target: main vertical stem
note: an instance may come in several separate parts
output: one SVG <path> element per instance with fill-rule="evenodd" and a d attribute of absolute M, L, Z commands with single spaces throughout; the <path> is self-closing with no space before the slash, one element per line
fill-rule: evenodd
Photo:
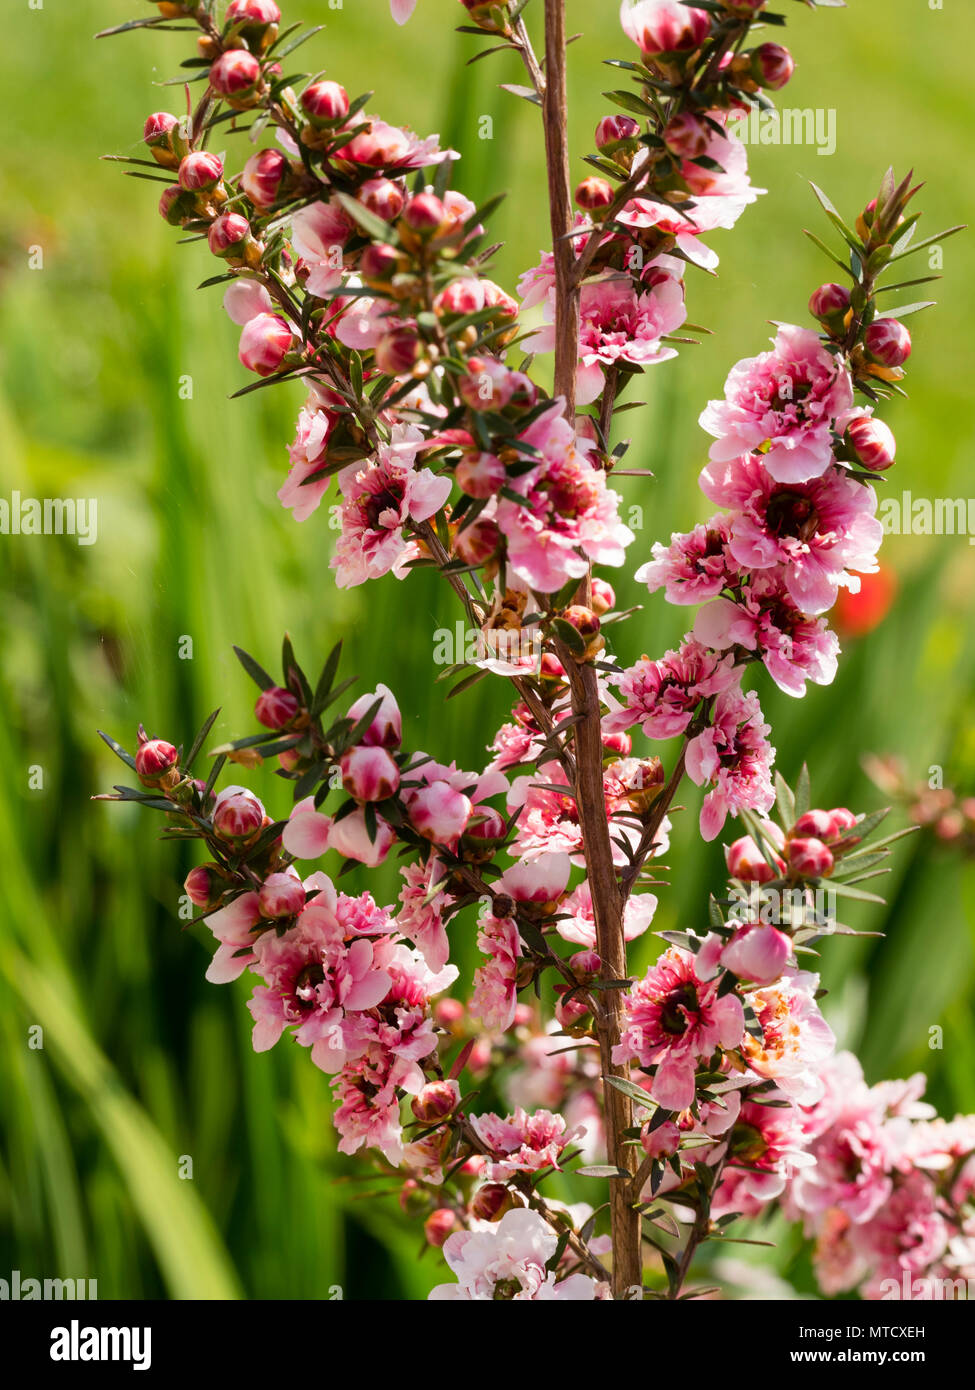
<path fill-rule="evenodd" d="M 565 0 L 545 0 L 545 79 L 543 110 L 556 287 L 555 394 L 564 397 L 567 419 L 574 420 L 579 331 L 579 288 L 575 278 L 575 258 L 571 241 L 567 239 L 572 219 L 567 128 Z M 570 678 L 573 712 L 582 716 L 575 729 L 576 765 L 575 789 L 594 913 L 597 946 L 603 979 L 618 981 L 628 974 L 622 924 L 622 897 L 617 883 L 603 790 L 600 703 L 596 671 L 592 665 L 578 666 L 566 651 L 564 663 Z M 633 1207 L 634 1196 L 627 1178 L 610 1179 L 614 1298 L 625 1298 L 631 1288 L 642 1284 L 640 1215 Z M 634 1148 L 624 1143 L 625 1131 L 633 1122 L 630 1098 L 604 1082 L 604 1108 L 607 1150 L 610 1162 L 629 1173 L 635 1171 Z M 600 990 L 600 1016 L 596 1021 L 602 1076 L 626 1076 L 628 1068 L 613 1063 L 612 1053 L 622 1034 L 623 1012 L 620 988 Z"/>

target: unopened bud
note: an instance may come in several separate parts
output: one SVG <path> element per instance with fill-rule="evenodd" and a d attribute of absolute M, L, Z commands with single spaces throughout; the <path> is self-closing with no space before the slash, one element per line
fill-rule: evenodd
<path fill-rule="evenodd" d="M 307 894 L 302 884 L 293 874 L 283 873 L 273 873 L 265 881 L 260 888 L 258 896 L 259 905 L 262 916 L 269 919 L 282 919 L 297 915 L 305 905 Z"/>
<path fill-rule="evenodd" d="M 513 1195 L 507 1187 L 500 1183 L 486 1183 L 475 1192 L 470 1203 L 470 1214 L 476 1219 L 492 1222 L 497 1222 L 516 1205 Z"/>
<path fill-rule="evenodd" d="M 695 160 L 706 154 L 713 135 L 705 120 L 690 112 L 683 112 L 675 116 L 666 126 L 662 132 L 662 138 L 669 151 L 680 159 Z"/>
<path fill-rule="evenodd" d="M 296 696 L 289 690 L 283 687 L 272 686 L 262 691 L 256 700 L 254 710 L 257 720 L 266 727 L 273 730 L 284 730 L 294 719 L 299 712 L 300 704 Z"/>
<path fill-rule="evenodd" d="M 339 759 L 343 789 L 358 802 L 373 802 L 387 800 L 399 788 L 400 774 L 397 765 L 388 751 L 381 747 L 358 746 L 349 750 Z"/>
<path fill-rule="evenodd" d="M 455 1110 L 461 1098 L 458 1083 L 453 1080 L 441 1080 L 427 1083 L 411 1101 L 411 1109 L 416 1120 L 425 1125 L 436 1124 L 446 1120 Z"/>
<path fill-rule="evenodd" d="M 262 804 L 254 794 L 242 787 L 228 787 L 223 790 L 216 799 L 212 818 L 215 831 L 222 838 L 232 842 L 245 842 L 255 837 L 263 826 L 265 813 Z"/>
<path fill-rule="evenodd" d="M 317 128 L 327 128 L 335 125 L 345 119 L 349 110 L 349 100 L 345 89 L 339 84 L 333 81 L 323 80 L 306 88 L 301 97 L 301 105 L 311 124 Z"/>
<path fill-rule="evenodd" d="M 208 230 L 208 245 L 213 254 L 226 259 L 241 259 L 247 247 L 253 240 L 250 233 L 250 225 L 245 217 L 237 213 L 224 213 L 216 218 Z"/>
<path fill-rule="evenodd" d="M 412 373 L 422 354 L 423 348 L 422 341 L 414 330 L 405 327 L 392 330 L 381 337 L 375 347 L 375 364 L 380 372 L 390 376 L 398 376 Z"/>
<path fill-rule="evenodd" d="M 609 207 L 614 202 L 614 195 L 613 186 L 606 179 L 593 176 L 585 179 L 577 186 L 574 197 L 577 205 L 585 210 L 593 212 Z"/>
<path fill-rule="evenodd" d="M 614 608 L 616 601 L 615 592 L 610 584 L 605 580 L 594 576 L 591 581 L 591 607 L 593 612 L 600 617 Z"/>
<path fill-rule="evenodd" d="M 808 307 L 813 316 L 822 322 L 828 329 L 833 330 L 840 328 L 850 307 L 851 299 L 849 290 L 837 283 L 829 282 L 818 287 L 811 296 Z"/>
<path fill-rule="evenodd" d="M 881 318 L 875 320 L 868 328 L 864 336 L 864 347 L 869 358 L 874 362 L 886 368 L 899 368 L 908 360 L 912 350 L 911 335 L 906 327 L 895 318 Z"/>
<path fill-rule="evenodd" d="M 261 64 L 257 58 L 245 49 L 231 49 L 223 53 L 212 65 L 209 72 L 209 82 L 213 91 L 229 101 L 231 105 L 246 105 L 249 98 L 254 96 L 262 79 Z"/>
<path fill-rule="evenodd" d="M 476 498 L 488 498 L 499 492 L 507 479 L 507 474 L 504 464 L 496 455 L 486 452 L 466 451 L 456 466 L 455 477 L 458 484 L 469 496 Z"/>
<path fill-rule="evenodd" d="M 241 363 L 249 370 L 263 376 L 268 376 L 278 371 L 291 347 L 293 339 L 292 331 L 280 316 L 269 313 L 260 313 L 245 324 L 241 334 L 238 357 Z"/>
<path fill-rule="evenodd" d="M 180 163 L 178 177 L 181 188 L 188 192 L 207 191 L 217 186 L 223 175 L 223 163 L 214 153 L 206 151 L 196 151 L 187 155 Z"/>
<path fill-rule="evenodd" d="M 857 461 L 870 471 L 881 472 L 891 467 L 895 460 L 896 440 L 890 428 L 882 421 L 873 417 L 864 416 L 853 421 L 846 430 L 845 441 Z"/>
<path fill-rule="evenodd" d="M 750 70 L 754 79 L 761 87 L 771 90 L 779 90 L 789 83 L 795 69 L 795 62 L 789 50 L 779 44 L 764 43 L 750 53 Z"/>
<path fill-rule="evenodd" d="M 280 151 L 272 149 L 266 149 L 250 157 L 245 164 L 240 177 L 240 187 L 255 206 L 263 210 L 271 208 L 278 199 L 282 181 L 289 170 L 288 161 Z"/>
<path fill-rule="evenodd" d="M 595 146 L 601 152 L 614 147 L 622 141 L 634 140 L 641 134 L 641 127 L 638 121 L 629 116 L 613 114 L 602 118 L 596 127 L 595 136 Z"/>
<path fill-rule="evenodd" d="M 441 1248 L 450 1234 L 461 1228 L 454 1212 L 446 1208 L 439 1208 L 432 1212 L 427 1218 L 424 1224 L 424 1231 L 428 1243 L 435 1248 Z"/>
<path fill-rule="evenodd" d="M 666 54 L 692 51 L 702 44 L 710 32 L 711 20 L 708 12 L 679 3 L 675 0 L 655 0 L 651 5 L 639 4 L 628 10 L 624 9 L 621 16 L 625 32 L 636 42 L 645 56 L 651 58 Z"/>
<path fill-rule="evenodd" d="M 834 858 L 829 848 L 816 837 L 791 839 L 787 847 L 788 861 L 792 872 L 800 878 L 817 878 L 828 876 L 832 871 L 834 864 Z"/>
<path fill-rule="evenodd" d="M 596 613 L 582 605 L 571 605 L 562 612 L 561 619 L 575 629 L 584 644 L 581 652 L 572 651 L 573 657 L 578 661 L 589 661 L 604 648 L 605 642 L 600 633 L 600 620 Z"/>
<path fill-rule="evenodd" d="M 225 882 L 217 864 L 210 863 L 192 868 L 184 882 L 184 892 L 194 905 L 203 909 L 212 907 L 221 897 Z"/>
<path fill-rule="evenodd" d="M 151 113 L 144 123 L 143 138 L 153 157 L 162 167 L 172 169 L 179 168 L 180 156 L 176 150 L 174 133 L 178 130 L 178 121 L 176 117 L 166 112 Z"/>
<path fill-rule="evenodd" d="M 160 739 L 150 739 L 140 744 L 135 755 L 136 772 L 141 782 L 147 786 L 157 786 L 164 777 L 178 765 L 178 751 L 172 744 Z"/>
<path fill-rule="evenodd" d="M 358 200 L 370 211 L 387 222 L 392 222 L 400 215 L 405 203 L 405 195 L 399 184 L 388 178 L 375 178 L 366 181 L 358 191 Z"/>

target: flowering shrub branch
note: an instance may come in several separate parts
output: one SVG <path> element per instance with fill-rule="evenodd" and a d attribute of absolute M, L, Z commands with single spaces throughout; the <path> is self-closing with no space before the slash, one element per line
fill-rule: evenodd
<path fill-rule="evenodd" d="M 825 614 L 877 564 L 876 484 L 894 461 L 894 436 L 873 410 L 899 388 L 912 343 L 902 319 L 928 303 L 881 309 L 885 274 L 929 241 L 916 241 L 911 180 L 888 176 L 852 228 L 816 189 L 842 252 L 814 238 L 845 277 L 812 293 L 813 329 L 780 323 L 771 350 L 738 363 L 700 421 L 713 440 L 701 490 L 722 512 L 655 547 L 637 577 L 697 614 L 678 650 L 625 665 L 608 641 L 625 618 L 599 568 L 621 566 L 633 539 L 610 481 L 626 450 L 610 441 L 617 404 L 633 379 L 701 332 L 686 323 L 684 271 L 718 264 L 706 237 L 733 224 L 757 196 L 732 121 L 790 79 L 792 56 L 775 42 L 748 48 L 754 24 L 784 24 L 759 1 L 625 0 L 620 19 L 640 58 L 613 61 L 632 81 L 597 127 L 591 174 L 570 194 L 563 0 L 544 0 L 544 61 L 535 56 L 521 6 L 465 0 L 471 30 L 522 61 L 531 86 L 508 88 L 541 108 L 553 246 L 519 282 L 521 304 L 491 279 L 490 214 L 450 186 L 455 153 L 373 116 L 332 77 L 283 69 L 308 34 L 285 28 L 272 1 L 160 5 L 158 17 L 120 26 L 197 32 L 192 82 L 206 84 L 186 116 L 152 113 L 130 174 L 164 182 L 159 211 L 226 264 L 205 286 L 221 286 L 255 390 L 298 379 L 307 391 L 279 498 L 299 522 L 312 517 L 336 480 L 340 531 L 331 562 L 340 588 L 432 566 L 445 576 L 477 633 L 474 650 L 449 667 L 453 698 L 492 674 L 509 681 L 516 701 L 479 772 L 404 747 L 396 696 L 384 684 L 336 714 L 348 689 L 336 647 L 313 683 L 285 639 L 280 683 L 243 651 L 262 731 L 218 747 L 208 779 L 193 776 L 215 714 L 186 752 L 140 728 L 135 754 L 107 740 L 140 782 L 109 795 L 166 813 L 166 838 L 203 840 L 206 856 L 184 887 L 218 944 L 207 977 L 218 983 L 253 975 L 254 1048 L 263 1052 L 288 1034 L 332 1080 L 340 1151 L 372 1150 L 455 1274 L 433 1298 L 681 1298 L 699 1246 L 728 1240 L 731 1222 L 777 1204 L 816 1237 L 822 1287 L 878 1289 L 893 1269 L 954 1272 L 970 1223 L 972 1124 L 932 1121 L 914 1081 L 867 1089 L 818 1012 L 819 979 L 802 961 L 822 936 L 851 931 L 836 918 L 835 899 L 879 900 L 860 885 L 882 871 L 897 833 L 865 844 L 885 815 L 811 808 L 807 772 L 792 789 L 777 773 L 757 692 L 742 685 L 759 664 L 791 696 L 833 679 L 840 647 Z M 673 801 L 685 778 L 704 790 L 700 834 L 713 841 L 735 815 L 746 834 L 727 846 L 728 886 L 639 980 L 628 967 L 627 943 L 649 929 Z M 341 892 L 324 872 L 296 867 L 335 851 L 347 867 L 380 865 L 396 849 L 402 859 L 398 909 Z M 217 785 L 227 760 L 246 767 L 271 758 L 293 789 L 293 809 L 276 821 L 246 787 Z M 609 1182 L 609 1214 L 559 1204 L 541 1184 L 562 1170 Z M 466 1004 L 448 993 L 458 980 L 449 945 L 475 910 L 479 964 Z M 211 144 L 230 132 L 276 136 L 232 175 Z M 669 773 L 659 755 L 633 756 L 633 727 L 654 742 L 682 738 Z M 555 352 L 552 395 L 531 376 L 535 356 Z M 518 995 L 555 996 L 551 1022 Z M 524 327 L 520 315 L 539 304 L 542 324 Z M 414 6 L 393 0 L 393 17 L 403 23 Z"/>

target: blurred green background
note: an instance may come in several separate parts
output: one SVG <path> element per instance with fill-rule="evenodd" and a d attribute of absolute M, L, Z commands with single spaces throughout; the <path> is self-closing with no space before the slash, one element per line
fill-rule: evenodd
<path fill-rule="evenodd" d="M 330 1297 L 423 1297 L 440 1272 L 392 1201 L 359 1200 L 362 1184 L 333 1182 L 357 1167 L 335 1157 L 327 1081 L 296 1048 L 251 1053 L 245 984 L 208 986 L 203 932 L 182 933 L 175 911 L 190 857 L 133 808 L 89 804 L 121 771 L 93 731 L 101 726 L 131 747 L 140 719 L 155 733 L 186 743 L 212 707 L 224 707 L 210 743 L 250 731 L 252 690 L 229 650 L 237 642 L 271 665 L 286 627 L 309 668 L 342 636 L 346 673 L 390 683 L 404 708 L 407 744 L 475 768 L 507 707 L 505 686 L 490 680 L 446 707 L 431 662 L 434 629 L 456 619 L 449 592 L 424 573 L 340 594 L 327 567 L 333 537 L 323 512 L 299 526 L 275 502 L 300 393 L 292 387 L 227 401 L 245 379 L 217 292 L 193 290 L 215 268 L 200 245 L 181 249 L 154 210 L 158 187 L 125 178 L 101 153 L 137 153 L 145 113 L 179 105 L 179 91 L 155 88 L 187 54 L 184 35 L 132 33 L 94 44 L 95 30 L 148 11 L 138 0 L 52 0 L 6 7 L 7 120 L 0 205 L 0 495 L 97 497 L 98 540 L 0 536 L 0 908 L 0 1274 L 94 1277 L 104 1297 Z M 715 336 L 644 378 L 648 409 L 620 417 L 634 441 L 628 463 L 653 469 L 654 481 L 626 480 L 626 499 L 644 510 L 631 570 L 658 540 L 706 515 L 695 481 L 708 445 L 695 419 L 737 357 L 762 350 L 772 318 L 802 322 L 808 294 L 830 271 L 800 229 L 829 230 L 805 183 L 812 177 L 852 219 L 891 162 L 925 179 L 923 233 L 975 218 L 970 168 L 970 19 L 963 4 L 899 0 L 814 12 L 785 0 L 798 72 L 779 105 L 836 108 L 838 148 L 826 159 L 809 146 L 752 149 L 753 181 L 770 191 L 731 231 L 711 238 L 723 260 L 717 280 L 689 272 L 689 315 Z M 759 682 L 785 776 L 810 761 L 815 804 L 871 809 L 882 799 L 858 769 L 864 751 L 899 752 L 915 778 L 942 764 L 947 782 L 974 792 L 972 552 L 964 537 L 892 537 L 883 554 L 899 580 L 894 608 L 870 635 L 847 643 L 837 682 L 798 702 Z M 537 111 L 496 86 L 523 80 L 510 54 L 463 66 L 480 42 L 452 31 L 463 16 L 455 0 L 423 0 L 405 30 L 393 26 L 384 0 L 292 0 L 285 16 L 327 25 L 306 53 L 355 94 L 375 88 L 374 110 L 464 151 L 456 182 L 477 201 L 505 188 L 498 276 L 509 288 L 548 241 Z M 862 1056 L 870 1080 L 923 1069 L 942 1111 L 975 1110 L 975 885 L 959 855 L 919 835 L 898 847 L 884 909 L 859 908 L 848 920 L 887 937 L 829 943 L 823 962 L 833 1026 Z M 972 237 L 946 242 L 941 305 L 912 321 L 911 399 L 886 411 L 900 443 L 894 493 L 962 497 L 971 489 Z M 570 51 L 573 150 L 584 153 L 615 76 L 599 59 L 628 56 L 613 5 L 570 0 L 570 24 L 586 34 Z M 706 889 L 721 884 L 720 850 L 695 840 L 697 792 L 678 821 L 657 926 L 701 925 Z M 655 597 L 618 636 L 625 661 L 674 643 L 687 617 Z M 797 1238 L 758 1259 L 811 1289 Z M 289 790 L 265 771 L 248 780 L 280 814 Z M 453 932 L 463 980 L 475 961 L 472 929 Z M 367 879 L 381 902 L 398 891 L 391 866 Z M 179 1179 L 181 1155 L 193 1157 L 193 1181 Z M 622 602 L 648 597 L 622 578 Z M 644 937 L 634 963 L 647 964 L 654 940 Z M 943 1048 L 928 1048 L 931 1026 L 943 1027 Z M 493 117 L 493 139 L 478 138 L 482 116 Z M 43 1050 L 27 1046 L 34 1025 L 43 1027 Z"/>

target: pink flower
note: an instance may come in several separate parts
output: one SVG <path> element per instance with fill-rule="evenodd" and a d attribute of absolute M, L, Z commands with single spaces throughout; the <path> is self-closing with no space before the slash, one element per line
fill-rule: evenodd
<path fill-rule="evenodd" d="M 233 280 L 224 294 L 223 305 L 228 315 L 235 324 L 242 327 L 260 314 L 268 313 L 273 309 L 274 305 L 270 295 L 264 286 L 245 278 Z"/>
<path fill-rule="evenodd" d="M 518 1173 L 536 1173 L 547 1168 L 558 1168 L 561 1154 L 577 1136 L 575 1131 L 568 1130 L 564 1117 L 543 1109 L 529 1115 L 520 1107 L 504 1119 L 493 1113 L 471 1118 L 471 1124 L 482 1144 L 497 1156 L 486 1164 L 483 1175 L 490 1181 L 506 1181 Z"/>
<path fill-rule="evenodd" d="M 798 697 L 804 695 L 807 679 L 822 685 L 831 683 L 837 671 L 839 642 L 823 618 L 809 617 L 797 609 L 779 574 L 774 571 L 760 571 L 743 584 L 739 601 L 719 597 L 704 605 L 697 615 L 693 630 L 695 638 L 705 646 L 721 652 L 736 645 L 758 653 L 770 674 L 781 690 Z"/>
<path fill-rule="evenodd" d="M 833 462 L 831 427 L 853 404 L 852 383 L 847 369 L 823 347 L 816 333 L 786 324 L 779 329 L 772 351 L 739 362 L 731 371 L 725 385 L 725 401 L 711 401 L 700 417 L 701 426 L 717 438 L 708 455 L 714 464 L 726 463 L 769 443 L 762 460 L 771 477 L 779 483 L 802 483 L 821 476 Z"/>
<path fill-rule="evenodd" d="M 458 1283 L 437 1285 L 428 1296 L 435 1301 L 458 1300 L 489 1301 L 503 1300 L 564 1301 L 590 1301 L 596 1297 L 597 1286 L 591 1278 L 577 1273 L 556 1283 L 556 1275 L 546 1268 L 558 1248 L 558 1236 L 540 1214 L 527 1208 L 516 1208 L 506 1213 L 500 1221 L 483 1229 L 454 1232 L 442 1246 L 445 1258 Z"/>
<path fill-rule="evenodd" d="M 459 157 L 454 150 L 441 151 L 436 134 L 421 140 L 409 129 L 392 126 L 382 120 L 360 113 L 355 124 L 367 127 L 360 131 L 332 155 L 332 159 L 343 160 L 373 168 L 401 172 L 425 168 Z"/>
<path fill-rule="evenodd" d="M 919 1171 L 915 1171 L 895 1185 L 892 1194 L 868 1224 L 856 1230 L 854 1237 L 856 1245 L 876 1265 L 863 1288 L 867 1298 L 881 1298 L 888 1294 L 889 1280 L 901 1285 L 926 1272 L 947 1250 L 950 1231 L 940 1207 L 937 1191 L 929 1178 Z"/>
<path fill-rule="evenodd" d="M 586 879 L 560 904 L 559 915 L 554 924 L 559 935 L 565 940 L 593 950 L 596 948 L 596 930 L 590 885 Z M 636 894 L 629 897 L 624 908 L 623 925 L 624 940 L 632 940 L 644 933 L 650 925 L 657 907 L 657 898 L 650 894 Z"/>
<path fill-rule="evenodd" d="M 450 492 L 450 478 L 436 476 L 428 469 L 414 471 L 412 463 L 423 436 L 414 426 L 395 426 L 391 443 L 381 445 L 376 458 L 363 464 L 352 464 L 339 477 L 344 500 L 340 512 L 341 532 L 331 561 L 339 588 L 352 587 L 392 571 L 400 580 L 407 574 L 406 563 L 419 554 L 416 544 L 405 539 L 402 528 L 410 522 L 426 521 L 443 506 Z"/>
<path fill-rule="evenodd" d="M 742 1049 L 752 1069 L 761 1076 L 775 1081 L 780 1090 L 800 1104 L 811 1105 L 822 1096 L 824 1089 L 820 1074 L 822 1066 L 835 1047 L 835 1038 L 820 1012 L 814 996 L 819 984 L 818 975 L 787 968 L 782 978 L 776 983 L 749 993 L 747 999 L 763 1032 L 760 1038 L 746 1032 L 742 1042 Z"/>
<path fill-rule="evenodd" d="M 404 881 L 399 897 L 402 907 L 397 919 L 398 929 L 413 941 L 422 954 L 428 966 L 435 971 L 442 969 L 449 957 L 449 943 L 442 915 L 443 909 L 453 900 L 445 891 L 433 891 L 445 874 L 444 865 L 432 855 L 426 866 L 416 863 L 404 866 L 401 871 Z"/>
<path fill-rule="evenodd" d="M 477 947 L 487 957 L 474 972 L 474 989 L 469 1008 L 472 1016 L 480 1019 L 486 1031 L 502 1033 L 507 1031 L 514 1021 L 517 998 L 517 981 L 518 961 L 522 954 L 522 943 L 516 924 L 512 918 L 499 919 L 487 913 L 479 922 Z"/>
<path fill-rule="evenodd" d="M 374 1043 L 362 1054 L 344 1065 L 334 1084 L 333 1095 L 338 1104 L 332 1120 L 341 1137 L 338 1148 L 341 1153 L 353 1154 L 363 1147 L 374 1147 L 381 1150 L 389 1163 L 398 1167 L 404 1156 L 400 1115 L 400 1091 L 417 1094 L 423 1083 L 423 1073 L 417 1065 L 393 1056 Z"/>
<path fill-rule="evenodd" d="M 835 467 L 809 482 L 786 485 L 775 483 L 758 456 L 748 455 L 728 462 L 711 465 L 701 473 L 701 487 L 711 500 L 732 509 L 729 549 L 737 564 L 754 571 L 781 568 L 783 582 L 795 606 L 806 614 L 822 614 L 834 604 L 840 584 L 857 593 L 860 584 L 856 575 L 877 572 L 876 554 L 884 532 L 875 515 L 877 500 L 874 488 L 860 484 Z"/>
<path fill-rule="evenodd" d="M 676 356 L 676 349 L 661 344 L 662 337 L 675 331 L 686 319 L 683 287 L 677 278 L 660 271 L 645 292 L 636 292 L 631 276 L 608 272 L 603 276 L 583 282 L 580 305 L 580 363 L 578 377 L 578 400 L 582 405 L 594 401 L 602 391 L 604 382 L 603 366 L 625 362 L 642 368 Z M 546 315 L 552 322 L 525 342 L 527 351 L 549 352 L 555 349 L 555 289 L 549 291 Z"/>
<path fill-rule="evenodd" d="M 719 998 L 717 985 L 698 978 L 693 955 L 671 946 L 623 998 L 626 1020 L 620 1043 L 613 1049 L 613 1062 L 638 1061 L 643 1068 L 656 1068 L 649 1094 L 664 1108 L 682 1112 L 694 1102 L 696 1070 L 719 1047 L 730 1049 L 738 1047 L 744 1034 L 744 1018 L 740 999 L 732 993 Z"/>
<path fill-rule="evenodd" d="M 635 574 L 636 582 L 645 583 L 652 594 L 664 586 L 667 602 L 677 605 L 696 604 L 719 595 L 727 587 L 737 584 L 741 570 L 729 553 L 728 544 L 731 529 L 729 519 L 720 514 L 686 534 L 672 533 L 670 547 L 655 542 L 652 548 L 653 560 L 640 567 Z"/>
<path fill-rule="evenodd" d="M 618 519 L 619 494 L 607 486 L 605 473 L 590 462 L 591 441 L 578 437 L 562 413 L 562 400 L 557 400 L 525 432 L 521 438 L 536 451 L 530 458 L 539 460 L 526 472 L 510 481 L 510 487 L 525 499 L 521 504 L 503 497 L 497 506 L 496 521 L 506 541 L 508 563 L 516 576 L 532 588 L 548 593 L 559 590 L 569 578 L 582 578 L 590 563 L 619 567 L 634 534 Z"/>
<path fill-rule="evenodd" d="M 389 749 L 399 748 L 402 738 L 402 717 L 396 700 L 389 687 L 379 682 L 374 692 L 362 695 L 350 706 L 346 717 L 356 725 L 378 703 L 378 708 L 368 728 L 359 736 L 358 744 L 369 747 L 379 746 Z"/>
<path fill-rule="evenodd" d="M 789 937 L 772 926 L 758 923 L 740 926 L 721 951 L 720 960 L 723 966 L 741 979 L 764 985 L 774 983 L 782 974 L 791 955 L 792 945 Z"/>
<path fill-rule="evenodd" d="M 680 648 L 655 661 L 644 656 L 617 679 L 622 707 L 607 717 L 603 726 L 608 732 L 619 731 L 640 723 L 645 736 L 654 739 L 668 739 L 684 732 L 701 702 L 727 688 L 734 681 L 733 658 L 716 655 L 693 639 L 686 639 Z"/>
<path fill-rule="evenodd" d="M 349 859 L 353 859 L 373 868 L 385 859 L 394 841 L 394 833 L 382 816 L 376 815 L 375 835 L 371 835 L 362 807 L 340 818 L 333 818 L 315 809 L 313 798 L 309 797 L 296 804 L 282 835 L 282 842 L 289 853 L 300 859 L 318 858 L 328 849 L 333 849 Z"/>
<path fill-rule="evenodd" d="M 322 297 L 342 284 L 342 252 L 353 231 L 353 222 L 338 203 L 320 201 L 298 209 L 292 217 L 292 244 L 307 270 L 306 289 L 310 294 Z"/>
<path fill-rule="evenodd" d="M 645 56 L 652 57 L 667 53 L 693 50 L 700 46 L 709 34 L 711 21 L 707 11 L 686 6 L 676 0 L 621 0 L 620 21 L 626 35 L 640 47 Z"/>
<path fill-rule="evenodd" d="M 280 369 L 293 343 L 292 329 L 281 317 L 273 313 L 259 313 L 245 323 L 240 339 L 238 356 L 241 363 L 249 370 L 263 376 L 271 375 Z"/>
<path fill-rule="evenodd" d="M 700 824 L 702 837 L 709 842 L 720 833 L 727 815 L 745 809 L 768 813 L 776 798 L 770 774 L 775 751 L 766 740 L 771 727 L 764 723 L 757 695 L 753 692 L 744 693 L 735 685 L 719 693 L 712 709 L 712 724 L 689 742 L 686 755 L 687 774 L 699 786 L 712 786 L 703 803 Z"/>
<path fill-rule="evenodd" d="M 337 417 L 321 407 L 314 391 L 299 414 L 294 442 L 288 447 L 291 467 L 286 481 L 276 494 L 284 507 L 292 509 L 295 521 L 303 521 L 316 510 L 329 487 L 331 476 L 327 469 L 328 441 Z"/>
<path fill-rule="evenodd" d="M 765 1103 L 749 1100 L 744 1101 L 728 1139 L 728 1156 L 721 1181 L 712 1204 L 712 1215 L 716 1220 L 726 1213 L 734 1211 L 750 1216 L 758 1215 L 764 1205 L 782 1194 L 788 1181 L 796 1174 L 809 1172 L 816 1161 L 807 1151 L 801 1115 L 794 1105 L 783 1105 L 784 1097 L 772 1091 L 762 1096 Z M 780 1102 L 773 1106 L 768 1101 Z"/>
<path fill-rule="evenodd" d="M 206 978 L 212 983 L 226 983 L 238 978 L 256 958 L 253 950 L 255 939 L 252 929 L 260 922 L 262 916 L 258 893 L 250 890 L 236 898 L 227 906 L 209 915 L 205 922 L 219 943 L 218 948 L 206 972 Z"/>
<path fill-rule="evenodd" d="M 482 814 L 491 809 L 481 805 L 489 798 L 507 789 L 509 780 L 501 773 L 493 770 L 479 775 L 457 768 L 455 763 L 444 765 L 428 760 L 405 770 L 401 794 L 414 828 L 426 838 L 453 851 L 475 813 Z"/>
<path fill-rule="evenodd" d="M 562 771 L 547 763 L 536 774 L 519 777 L 512 782 L 507 803 L 509 813 L 521 806 L 514 846 L 520 857 L 530 863 L 544 855 L 567 854 L 575 863 L 584 863 L 582 833 L 575 799 L 556 789 L 564 783 Z M 620 809 L 621 787 L 613 775 L 611 766 L 604 771 L 604 789 L 608 815 L 614 818 L 614 836 L 636 844 L 640 833 L 634 816 Z M 622 865 L 628 861 L 620 845 L 613 843 L 614 861 Z M 669 827 L 665 820 L 658 842 L 660 853 L 666 848 L 666 831 Z"/>

